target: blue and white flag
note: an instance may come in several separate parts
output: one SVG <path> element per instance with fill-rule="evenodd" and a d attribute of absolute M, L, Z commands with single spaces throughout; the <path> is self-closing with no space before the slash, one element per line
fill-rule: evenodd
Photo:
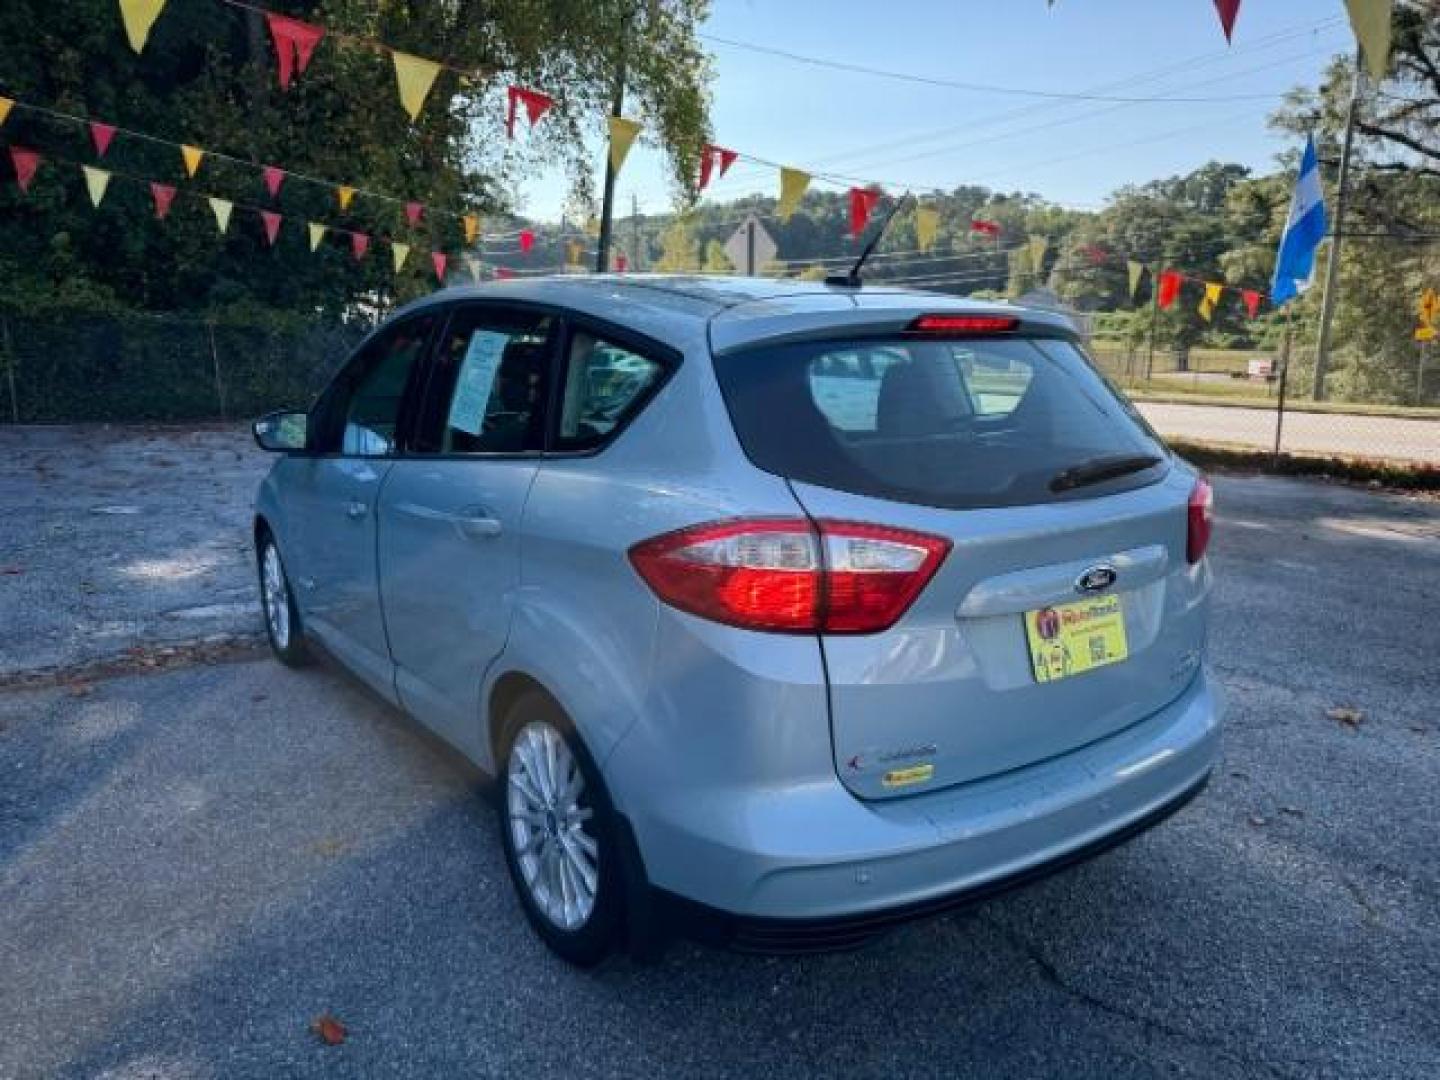
<path fill-rule="evenodd" d="M 1271 292 L 1272 303 L 1277 307 L 1296 296 L 1309 284 L 1313 274 L 1316 251 L 1327 233 L 1327 221 L 1317 157 L 1313 137 L 1308 138 L 1302 158 L 1288 218 L 1279 249 Z"/>

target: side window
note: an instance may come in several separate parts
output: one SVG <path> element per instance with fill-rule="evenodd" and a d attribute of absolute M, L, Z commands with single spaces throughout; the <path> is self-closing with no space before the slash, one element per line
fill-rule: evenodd
<path fill-rule="evenodd" d="M 322 448 L 357 456 L 386 456 L 393 453 L 405 393 L 434 326 L 434 315 L 416 316 L 385 330 L 352 359 L 322 400 Z"/>
<path fill-rule="evenodd" d="M 665 370 L 662 363 L 578 328 L 571 336 L 565 371 L 560 418 L 555 449 L 562 451 L 583 451 L 601 446 L 644 400 L 646 395 L 661 379 Z"/>
<path fill-rule="evenodd" d="M 552 317 L 543 314 L 475 306 L 457 308 L 440 343 L 412 450 L 423 454 L 510 453 L 537 452 L 542 449 Z"/>

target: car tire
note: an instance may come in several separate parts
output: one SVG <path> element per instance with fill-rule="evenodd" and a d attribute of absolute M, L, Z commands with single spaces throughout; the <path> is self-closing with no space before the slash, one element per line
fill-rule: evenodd
<path fill-rule="evenodd" d="M 497 808 L 507 866 L 527 919 L 547 946 L 570 965 L 591 968 L 616 951 L 623 939 L 624 882 L 615 810 L 592 758 L 562 710 L 545 694 L 533 691 L 519 696 L 504 718 L 498 763 Z"/>
<path fill-rule="evenodd" d="M 287 573 L 275 539 L 267 529 L 260 533 L 257 545 L 257 563 L 263 620 L 269 645 L 278 660 L 290 667 L 306 666 L 312 658 L 302 626 Z"/>

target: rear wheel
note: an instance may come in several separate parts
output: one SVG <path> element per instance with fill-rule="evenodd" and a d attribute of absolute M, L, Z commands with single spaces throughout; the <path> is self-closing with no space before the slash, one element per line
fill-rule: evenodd
<path fill-rule="evenodd" d="M 276 657 L 288 666 L 297 667 L 308 663 L 310 656 L 298 613 L 279 549 L 272 535 L 267 532 L 261 534 L 257 552 L 262 610 L 268 640 Z"/>
<path fill-rule="evenodd" d="M 551 949 L 568 962 L 586 967 L 599 963 L 619 945 L 622 931 L 622 887 L 613 810 L 597 769 L 563 714 L 546 696 L 530 692 L 516 702 L 507 718 L 502 756 L 503 781 L 498 804 L 503 842 L 510 874 L 531 925 Z"/>

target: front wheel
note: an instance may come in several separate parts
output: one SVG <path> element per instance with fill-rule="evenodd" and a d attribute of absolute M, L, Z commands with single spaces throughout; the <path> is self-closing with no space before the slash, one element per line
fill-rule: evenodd
<path fill-rule="evenodd" d="M 301 667 L 309 661 L 309 653 L 291 588 L 277 544 L 267 531 L 261 535 L 257 551 L 262 611 L 268 640 L 276 657 L 288 666 Z"/>
<path fill-rule="evenodd" d="M 553 951 L 571 964 L 589 968 L 602 960 L 620 944 L 622 933 L 622 879 L 618 859 L 614 812 L 599 775 L 582 744 L 556 706 L 541 694 L 527 694 L 514 705 L 507 720 L 503 754 L 503 786 L 498 803 L 507 865 L 530 924 Z"/>

